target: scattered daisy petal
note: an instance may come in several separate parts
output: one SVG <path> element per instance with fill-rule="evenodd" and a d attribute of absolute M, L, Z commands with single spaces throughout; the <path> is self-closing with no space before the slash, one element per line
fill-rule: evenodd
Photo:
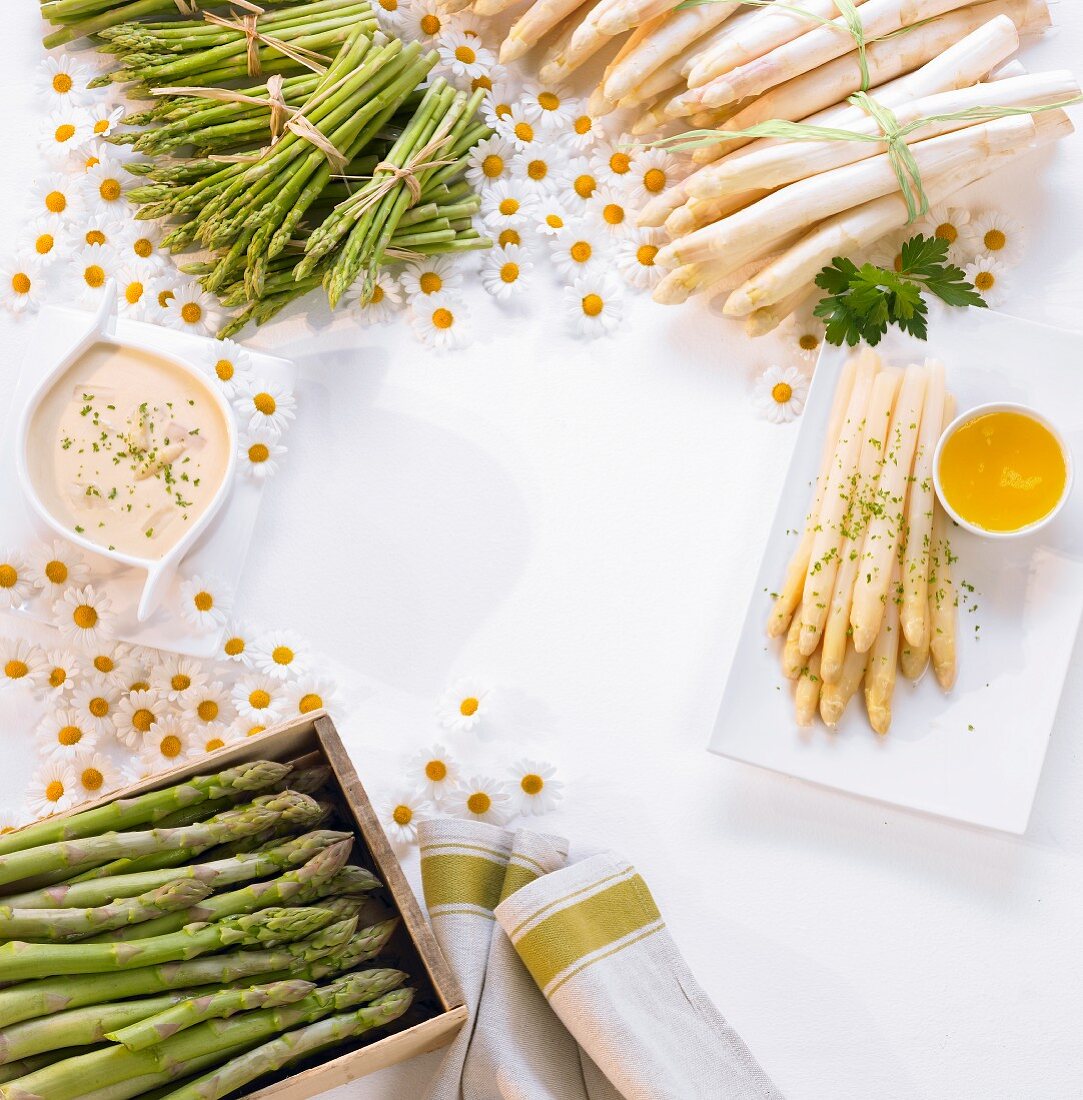
<path fill-rule="evenodd" d="M 492 688 L 476 680 L 464 678 L 457 681 L 446 689 L 437 704 L 437 717 L 442 727 L 457 732 L 466 732 L 474 729 L 482 723 L 490 711 Z"/>
<path fill-rule="evenodd" d="M 382 804 L 380 811 L 380 822 L 389 839 L 393 842 L 403 845 L 417 843 L 417 824 L 434 816 L 434 808 L 419 789 L 397 791 Z"/>
<path fill-rule="evenodd" d="M 595 274 L 587 274 L 575 279 L 564 291 L 564 303 L 574 330 L 579 336 L 590 339 L 612 332 L 617 328 L 623 315 L 623 305 L 619 285 L 611 274 L 605 271 Z"/>
<path fill-rule="evenodd" d="M 199 630 L 206 631 L 216 630 L 224 625 L 233 603 L 233 593 L 223 582 L 216 578 L 199 575 L 195 575 L 182 583 L 180 587 L 181 610 L 186 620 Z"/>
<path fill-rule="evenodd" d="M 505 784 L 486 777 L 474 777 L 459 785 L 450 799 L 449 807 L 456 816 L 481 821 L 495 825 L 504 825 L 512 815 L 513 810 L 510 797 Z"/>
<path fill-rule="evenodd" d="M 802 413 L 808 393 L 808 380 L 800 370 L 794 367 L 783 368 L 774 366 L 765 370 L 755 384 L 754 404 L 758 412 L 773 423 L 790 422 Z"/>
<path fill-rule="evenodd" d="M 254 669 L 267 675 L 281 680 L 306 670 L 308 658 L 308 647 L 306 641 L 292 631 L 278 630 L 261 636 L 252 647 L 252 661 Z"/>

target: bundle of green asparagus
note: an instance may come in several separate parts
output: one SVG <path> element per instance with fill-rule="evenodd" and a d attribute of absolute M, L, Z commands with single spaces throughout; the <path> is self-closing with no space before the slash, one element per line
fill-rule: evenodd
<path fill-rule="evenodd" d="M 359 915 L 381 883 L 366 869 L 349 863 L 355 837 L 348 832 L 314 828 L 331 811 L 323 790 L 327 768 L 293 771 L 289 764 L 256 761 L 82 812 L 42 821 L 0 839 L 0 1100 L 47 1100 L 164 1095 L 205 1100 L 226 1095 L 313 1052 L 321 1051 L 399 1019 L 414 996 L 399 969 L 363 967 L 381 952 L 398 923 L 390 919 L 359 928 Z"/>

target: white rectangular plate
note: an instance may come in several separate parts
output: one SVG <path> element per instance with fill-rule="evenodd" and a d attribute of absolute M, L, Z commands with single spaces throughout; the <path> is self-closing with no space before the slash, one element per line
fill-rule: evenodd
<path fill-rule="evenodd" d="M 780 671 L 781 639 L 769 640 L 764 631 L 772 591 L 777 590 L 808 505 L 811 478 L 815 477 L 836 380 L 849 349 L 827 348 L 821 357 L 726 685 L 709 748 L 722 755 L 873 799 L 1016 834 L 1025 832 L 1083 607 L 1083 489 L 1078 485 L 1063 512 L 1046 530 L 1024 540 L 993 542 L 955 529 L 956 579 L 974 587 L 959 608 L 959 679 L 950 695 L 942 694 L 930 673 L 914 686 L 900 674 L 889 735 L 879 739 L 868 726 L 861 699 L 855 699 L 836 734 L 818 723 L 803 731 L 794 722 L 792 685 Z M 1064 432 L 1077 463 L 1083 459 L 1083 335 L 1028 323 L 992 312 L 935 310 L 928 345 L 893 331 L 879 348 L 886 362 L 898 365 L 932 356 L 942 360 L 961 411 L 987 401 L 1019 401 L 1044 412 Z"/>
<path fill-rule="evenodd" d="M 117 620 L 117 637 L 129 642 L 208 658 L 217 651 L 218 634 L 198 631 L 179 613 L 179 586 L 184 578 L 198 573 L 217 578 L 236 589 L 263 497 L 264 480 L 249 477 L 238 467 L 234 486 L 225 504 L 184 559 L 177 575 L 154 614 L 141 624 L 135 614 L 146 573 L 96 556 L 91 562 L 94 580 L 105 579 Z M 56 363 L 81 339 L 91 322 L 86 312 L 46 306 L 37 318 L 11 399 L 7 402 L 0 444 L 0 466 L 12 472 L 16 467 L 14 450 L 16 422 L 44 365 Z M 14 477 L 0 478 L 0 543 L 30 552 L 38 543 L 52 539 L 56 534 L 33 513 Z M 117 320 L 116 334 L 121 340 L 156 347 L 212 369 L 213 342 L 207 338 L 153 325 L 122 319 Z M 250 351 L 254 377 L 294 387 L 295 368 L 286 360 Z M 18 613 L 42 621 L 50 621 L 50 611 L 37 596 Z"/>

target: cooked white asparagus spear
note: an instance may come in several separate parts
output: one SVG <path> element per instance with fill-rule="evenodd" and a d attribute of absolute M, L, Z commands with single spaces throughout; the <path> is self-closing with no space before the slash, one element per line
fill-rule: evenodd
<path fill-rule="evenodd" d="M 919 649 L 926 645 L 928 634 L 928 579 L 930 570 L 932 517 L 934 493 L 933 478 L 933 456 L 941 431 L 941 418 L 945 395 L 945 373 L 943 365 L 936 361 L 928 361 L 929 375 L 909 494 L 905 543 L 902 561 L 902 601 L 900 609 L 900 622 L 905 640 L 912 646 Z"/>
<path fill-rule="evenodd" d="M 747 261 L 749 250 L 764 251 L 787 234 L 841 212 L 898 190 L 899 183 L 889 156 L 882 154 L 790 185 L 723 220 L 670 243 L 659 254 L 659 262 L 666 267 L 724 256 L 738 266 Z M 1017 116 L 995 120 L 914 144 L 910 149 L 921 177 L 947 172 L 963 164 L 992 155 L 995 150 L 1030 144 L 1036 134 L 1034 118 Z"/>
<path fill-rule="evenodd" d="M 876 640 L 882 622 L 905 524 L 906 492 L 919 430 L 928 372 L 923 365 L 913 364 L 906 368 L 885 446 L 884 462 L 870 504 L 870 517 L 864 533 L 850 616 L 854 646 L 860 652 L 867 651 Z"/>
<path fill-rule="evenodd" d="M 507 64 L 521 57 L 567 17 L 583 5 L 583 0 L 535 0 L 512 26 L 499 50 L 499 60 L 501 64 Z"/>
<path fill-rule="evenodd" d="M 933 561 L 933 572 L 930 577 L 929 610 L 930 630 L 929 634 L 930 656 L 935 675 L 941 688 L 947 692 L 953 687 L 957 676 L 956 634 L 957 630 L 957 597 L 953 574 L 953 558 L 949 534 L 949 521 L 939 501 L 935 501 L 932 534 L 934 552 Z M 942 426 L 946 427 L 956 416 L 954 399 L 950 394 L 945 400 Z"/>
<path fill-rule="evenodd" d="M 806 665 L 806 659 L 800 652 L 798 645 L 798 640 L 800 629 L 800 619 L 794 616 L 788 629 L 782 653 L 782 667 L 784 675 L 791 680 L 797 680 Z"/>
<path fill-rule="evenodd" d="M 905 677 L 915 683 L 924 673 L 929 664 L 930 650 L 927 638 L 924 645 L 920 647 L 912 647 L 903 637 L 901 642 L 899 656 L 899 665 Z"/>
<path fill-rule="evenodd" d="M 866 417 L 856 475 L 852 482 L 851 497 L 844 521 L 844 537 L 840 547 L 839 560 L 829 611 L 823 632 L 823 646 L 821 673 L 825 683 L 834 683 L 841 673 L 850 627 L 849 619 L 854 587 L 857 576 L 862 538 L 867 520 L 868 495 L 876 484 L 884 458 L 884 446 L 902 373 L 892 368 L 886 368 L 876 376 Z"/>
<path fill-rule="evenodd" d="M 901 633 L 899 623 L 900 582 L 898 561 L 896 561 L 891 577 L 891 581 L 878 635 L 868 653 L 868 662 L 865 679 L 865 702 L 869 722 L 876 734 L 885 735 L 889 730 L 892 718 L 892 703 L 896 682 Z"/>
<path fill-rule="evenodd" d="M 901 194 L 894 194 L 847 210 L 819 224 L 797 244 L 732 293 L 725 306 L 727 315 L 742 316 L 784 300 L 800 290 L 809 288 L 817 273 L 837 255 L 852 255 L 873 244 L 887 234 L 906 225 L 910 214 Z M 1073 133 L 1073 126 L 1066 113 L 1058 110 L 1035 117 L 1035 138 L 1030 144 L 996 150 L 986 158 L 948 172 L 930 176 L 925 181 L 925 189 L 931 205 L 943 202 L 956 192 L 1036 148 Z"/>
<path fill-rule="evenodd" d="M 874 380 L 880 368 L 879 355 L 867 348 L 858 353 L 858 369 L 843 425 L 832 462 L 815 530 L 803 587 L 800 615 L 803 624 L 798 648 L 807 656 L 819 645 L 828 613 L 839 563 L 840 548 L 845 534 L 844 523 L 859 462 Z"/>
<path fill-rule="evenodd" d="M 821 686 L 820 703 L 820 715 L 825 724 L 831 729 L 836 729 L 850 701 L 860 688 L 865 677 L 870 654 L 861 654 L 856 651 L 851 642 L 847 642 L 839 671 L 834 682 L 830 683 L 824 681 Z M 822 657 L 821 659 L 821 679 L 822 677 Z"/>
<path fill-rule="evenodd" d="M 767 624 L 767 635 L 776 638 L 787 631 L 800 601 L 819 517 L 835 453 L 846 415 L 858 367 L 857 356 L 849 358 L 840 373 L 833 398 L 822 450 L 819 468 L 800 540 L 793 552 L 787 566 L 781 590 L 774 598 Z"/>
<path fill-rule="evenodd" d="M 805 728 L 810 727 L 817 712 L 822 683 L 820 677 L 820 656 L 818 651 L 810 656 L 796 683 L 795 702 L 795 719 L 798 726 Z"/>

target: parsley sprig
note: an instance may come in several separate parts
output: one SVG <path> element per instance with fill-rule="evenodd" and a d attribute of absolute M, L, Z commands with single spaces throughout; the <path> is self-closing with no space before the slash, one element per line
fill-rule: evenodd
<path fill-rule="evenodd" d="M 831 344 L 855 346 L 861 339 L 871 346 L 878 344 L 891 324 L 922 340 L 927 339 L 928 329 L 927 319 L 928 309 L 922 290 L 930 292 L 950 306 L 972 306 L 984 308 L 988 305 L 960 268 L 948 261 L 949 241 L 917 234 L 902 244 L 898 272 L 867 263 L 860 266 L 845 257 L 837 257 L 816 276 L 816 285 L 828 293 L 815 307 L 815 314 L 826 322 L 826 340 Z"/>

